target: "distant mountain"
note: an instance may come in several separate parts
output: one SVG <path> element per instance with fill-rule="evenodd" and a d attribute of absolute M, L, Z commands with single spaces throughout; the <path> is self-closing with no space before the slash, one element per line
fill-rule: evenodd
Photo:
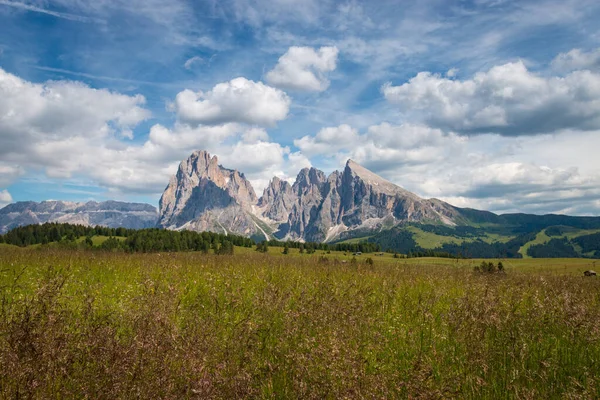
<path fill-rule="evenodd" d="M 47 222 L 54 222 L 78 224 L 89 226 L 94 226 L 98 225 L 112 227 L 121 227 L 137 229 L 152 227 L 156 225 L 158 214 L 156 208 L 148 204 L 119 202 L 113 201 L 79 203 L 63 201 L 49 201 L 37 202 L 28 201 L 9 204 L 0 210 L 0 235 L 16 227 L 33 224 L 39 224 Z"/>
<path fill-rule="evenodd" d="M 375 231 L 391 227 L 403 222 L 423 222 L 456 225 L 462 217 L 455 207 L 438 200 L 426 200 L 380 177 L 349 159 L 343 172 L 336 171 L 327 177 L 322 171 L 312 168 L 306 168 L 300 171 L 293 185 L 274 177 L 265 190 L 261 198 L 257 198 L 251 185 L 240 172 L 219 166 L 217 157 L 211 157 L 206 151 L 198 151 L 182 162 L 176 174 L 171 179 L 160 201 L 159 226 L 170 229 L 206 230 L 270 238 L 312 241 L 332 241 L 359 231 Z"/>
<path fill-rule="evenodd" d="M 412 251 L 419 253 L 435 252 L 472 257 L 526 257 L 531 256 L 600 257 L 600 217 L 573 217 L 560 215 L 496 214 L 486 211 L 455 207 L 438 199 L 424 199 L 380 177 L 352 160 L 348 160 L 343 171 L 335 171 L 328 176 L 316 168 L 306 168 L 300 171 L 293 184 L 274 176 L 259 199 L 244 174 L 221 166 L 217 158 L 204 151 L 197 151 L 181 163 L 177 172 L 171 179 L 160 201 L 159 226 L 168 229 L 184 229 L 245 235 L 258 240 L 270 239 L 324 242 L 347 241 L 367 241 L 379 243 L 382 248 L 406 253 Z"/>

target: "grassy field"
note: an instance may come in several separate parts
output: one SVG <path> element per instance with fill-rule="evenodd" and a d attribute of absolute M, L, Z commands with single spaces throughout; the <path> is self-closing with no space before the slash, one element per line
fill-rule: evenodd
<path fill-rule="evenodd" d="M 591 260 L 503 260 L 507 274 L 476 274 L 472 269 L 480 260 L 400 259 L 362 255 L 354 263 L 350 254 L 281 254 L 281 249 L 271 248 L 269 255 L 238 248 L 234 256 L 202 255 L 198 253 L 139 254 L 23 249 L 0 246 L 0 398 L 366 398 L 523 398 L 600 398 L 600 279 L 582 277 L 582 271 L 591 267 Z"/>

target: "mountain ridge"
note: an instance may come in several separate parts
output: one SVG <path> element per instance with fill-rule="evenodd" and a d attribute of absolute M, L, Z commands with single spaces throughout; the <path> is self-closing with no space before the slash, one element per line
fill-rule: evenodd
<path fill-rule="evenodd" d="M 460 214 L 451 205 L 435 199 L 428 200 L 386 180 L 352 160 L 348 160 L 343 171 L 335 171 L 327 176 L 324 172 L 313 167 L 300 169 L 293 184 L 276 177 L 272 178 L 258 199 L 250 183 L 241 172 L 228 169 L 218 164 L 218 158 L 205 151 L 197 151 L 182 161 L 176 174 L 172 176 L 160 200 L 158 226 L 169 229 L 213 230 L 250 236 L 262 236 L 281 240 L 326 241 L 336 240 L 342 232 L 364 229 L 374 230 L 404 222 L 432 221 L 453 226 Z M 261 227 L 257 220 L 266 225 L 267 231 Z M 231 187 L 232 180 L 238 183 Z"/>
<path fill-rule="evenodd" d="M 0 234 L 4 234 L 11 229 L 19 226 L 49 222 L 70 223 L 91 226 L 99 225 L 113 228 L 122 227 L 135 229 L 146 228 L 155 226 L 158 212 L 154 206 L 143 203 L 132 203 L 109 200 L 102 202 L 91 201 L 85 202 L 77 202 L 50 200 L 40 202 L 28 201 L 12 203 L 0 209 Z"/>

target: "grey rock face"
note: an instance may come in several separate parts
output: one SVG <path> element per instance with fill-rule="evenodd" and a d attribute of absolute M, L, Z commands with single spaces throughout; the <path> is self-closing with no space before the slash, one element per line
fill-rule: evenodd
<path fill-rule="evenodd" d="M 112 227 L 122 227 L 134 229 L 141 229 L 155 226 L 158 215 L 156 208 L 148 204 L 120 202 L 114 201 L 80 203 L 63 201 L 44 201 L 39 203 L 29 201 L 10 204 L 0 210 L 0 233 L 5 233 L 14 228 L 20 226 L 50 222 L 69 223 L 90 226 L 98 225 Z"/>
<path fill-rule="evenodd" d="M 281 223 L 286 222 L 293 206 L 295 205 L 297 198 L 292 189 L 292 187 L 289 183 L 278 178 L 274 177 L 263 192 L 263 194 L 258 203 L 258 207 L 263 210 L 262 212 L 263 216 L 273 221 Z"/>
<path fill-rule="evenodd" d="M 336 171 L 326 178 L 322 172 L 314 169 L 305 169 L 301 171 L 292 187 L 296 200 L 290 211 L 287 223 L 281 224 L 276 236 L 283 238 L 302 239 L 309 241 L 330 241 L 339 237 L 342 233 L 355 230 L 378 230 L 408 221 L 431 221 L 454 224 L 453 220 L 458 216 L 457 211 L 449 205 L 438 200 L 426 200 L 380 177 L 349 159 L 343 172 Z"/>
<path fill-rule="evenodd" d="M 380 177 L 350 159 L 342 172 L 336 171 L 327 177 L 322 171 L 314 168 L 306 168 L 300 171 L 293 185 L 276 177 L 266 187 L 261 198 L 257 199 L 252 187 L 241 173 L 218 166 L 218 160 L 204 151 L 194 153 L 180 164 L 178 171 L 171 179 L 160 201 L 160 211 L 159 226 L 170 229 L 191 229 L 201 231 L 206 230 L 250 236 L 255 235 L 285 239 L 312 241 L 330 241 L 355 230 L 381 230 L 406 221 L 431 221 L 453 225 L 459 216 L 457 209 L 436 199 L 426 200 Z"/>
<path fill-rule="evenodd" d="M 231 233 L 250 236 L 261 232 L 253 217 L 252 210 L 257 204 L 258 200 L 253 188 L 244 175 L 235 170 L 226 169 L 218 164 L 218 160 L 216 156 L 211 157 L 207 151 L 196 151 L 187 159 L 182 161 L 176 174 L 172 177 L 159 202 L 159 226 L 168 229 L 184 229 L 200 231 L 211 231 L 221 233 Z"/>

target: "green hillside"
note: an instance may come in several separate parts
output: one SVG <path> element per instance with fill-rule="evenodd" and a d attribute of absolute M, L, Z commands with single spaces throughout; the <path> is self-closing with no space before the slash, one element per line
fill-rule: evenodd
<path fill-rule="evenodd" d="M 520 214 L 499 215 L 475 210 L 461 210 L 464 217 L 461 222 L 465 225 L 452 226 L 436 224 L 405 223 L 369 236 L 356 235 L 352 238 L 346 238 L 343 243 L 357 243 L 365 241 L 379 244 L 383 250 L 404 253 L 420 253 L 455 256 L 471 258 L 534 258 L 563 257 L 600 258 L 600 219 L 595 217 L 573 217 L 557 215 L 540 216 Z"/>

